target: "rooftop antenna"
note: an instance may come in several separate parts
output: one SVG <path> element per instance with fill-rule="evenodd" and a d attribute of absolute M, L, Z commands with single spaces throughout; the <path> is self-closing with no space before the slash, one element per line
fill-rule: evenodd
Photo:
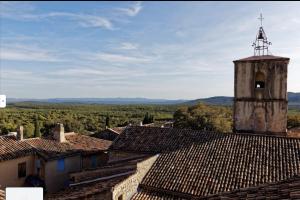
<path fill-rule="evenodd" d="M 273 44 L 270 42 L 268 42 L 267 37 L 264 31 L 263 26 L 263 17 L 261 13 L 259 18 L 258 18 L 260 21 L 260 26 L 257 36 L 256 34 L 256 39 L 253 43 L 252 45 L 254 48 L 254 56 L 260 56 L 269 55 L 269 45 Z"/>

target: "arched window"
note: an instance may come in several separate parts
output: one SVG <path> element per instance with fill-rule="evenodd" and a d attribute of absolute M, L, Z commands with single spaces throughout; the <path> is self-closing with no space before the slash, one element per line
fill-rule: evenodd
<path fill-rule="evenodd" d="M 255 76 L 255 95 L 257 99 L 263 99 L 264 97 L 265 80 L 265 75 L 261 72 L 257 72 Z"/>
<path fill-rule="evenodd" d="M 261 89 L 265 88 L 265 75 L 261 72 L 257 72 L 255 78 L 255 88 L 257 89 Z"/>

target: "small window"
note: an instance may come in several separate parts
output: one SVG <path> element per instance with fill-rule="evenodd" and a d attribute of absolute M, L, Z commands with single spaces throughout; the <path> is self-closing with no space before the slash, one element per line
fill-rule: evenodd
<path fill-rule="evenodd" d="M 256 81 L 255 84 L 255 88 L 261 89 L 265 87 L 265 83 L 262 81 Z"/>
<path fill-rule="evenodd" d="M 261 89 L 265 88 L 265 82 L 266 78 L 264 74 L 265 73 L 263 73 L 259 71 L 258 71 L 255 76 L 255 88 L 257 89 Z"/>
<path fill-rule="evenodd" d="M 63 159 L 61 159 L 57 161 L 57 171 L 63 172 L 65 169 L 65 160 Z"/>
<path fill-rule="evenodd" d="M 120 195 L 118 198 L 118 200 L 123 200 L 123 195 Z"/>
<path fill-rule="evenodd" d="M 97 166 L 97 156 L 95 155 L 94 154 L 91 158 L 91 162 L 92 168 L 96 168 Z"/>
<path fill-rule="evenodd" d="M 18 166 L 18 176 L 19 178 L 26 177 L 26 162 L 22 162 L 24 163 L 19 163 Z"/>

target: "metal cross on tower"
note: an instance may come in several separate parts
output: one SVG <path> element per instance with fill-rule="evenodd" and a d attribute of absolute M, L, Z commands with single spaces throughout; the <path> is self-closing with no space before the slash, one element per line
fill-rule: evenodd
<path fill-rule="evenodd" d="M 255 40 L 252 45 L 254 48 L 254 55 L 257 56 L 269 55 L 269 50 L 268 48 L 270 44 L 271 46 L 271 42 L 268 42 L 267 37 L 264 31 L 262 24 L 263 18 L 261 13 L 259 19 L 261 23 L 261 25 L 259 29 L 258 33 Z"/>
<path fill-rule="evenodd" d="M 261 22 L 261 28 L 262 26 L 262 22 L 264 18 L 262 17 L 262 13 L 261 13 L 259 18 L 258 18 Z"/>

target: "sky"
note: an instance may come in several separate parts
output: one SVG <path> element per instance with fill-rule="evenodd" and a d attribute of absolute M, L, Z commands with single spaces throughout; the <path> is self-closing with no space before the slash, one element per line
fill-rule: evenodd
<path fill-rule="evenodd" d="M 2 2 L 0 4 L 0 49 L 1 93 L 6 94 L 8 98 L 61 98 L 74 97 L 78 98 L 91 97 L 103 98 L 108 97 L 135 97 L 177 99 L 193 99 L 214 96 L 233 96 L 234 69 L 233 60 L 254 55 L 252 45 L 260 25 L 258 18 L 261 12 L 264 18 L 263 24 L 267 37 L 272 43 L 270 50 L 273 55 L 289 57 L 288 91 L 300 92 L 300 2 L 131 2 Z"/>

